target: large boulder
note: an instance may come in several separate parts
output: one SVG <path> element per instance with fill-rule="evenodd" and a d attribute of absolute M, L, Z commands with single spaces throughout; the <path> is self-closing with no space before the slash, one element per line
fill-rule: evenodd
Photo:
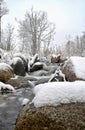
<path fill-rule="evenodd" d="M 11 62 L 11 65 L 13 69 L 15 74 L 21 76 L 25 76 L 25 72 L 26 73 L 23 60 L 19 57 L 14 57 Z"/>
<path fill-rule="evenodd" d="M 68 130 L 84 130 L 85 128 L 85 89 L 85 82 L 83 81 L 76 81 L 74 82 L 53 82 L 42 84 L 35 86 L 34 91 L 35 96 L 31 102 L 24 107 L 19 116 L 17 120 L 15 130 Z"/>
<path fill-rule="evenodd" d="M 15 130 L 68 130 L 66 129 L 71 130 L 85 130 L 85 103 L 73 103 L 75 104 L 61 105 L 56 107 L 50 106 L 46 106 L 38 108 L 32 108 L 30 109 L 28 105 L 24 107 L 22 111 L 20 113 L 16 123 Z"/>
<path fill-rule="evenodd" d="M 32 103 L 33 103 L 35 107 L 50 106 L 57 106 L 63 104 L 70 103 L 81 102 L 85 103 L 85 81 L 77 81 L 73 82 L 50 82 L 42 84 L 36 85 L 33 90 L 33 92 L 35 96 L 32 101 Z"/>
<path fill-rule="evenodd" d="M 22 59 L 24 66 L 26 72 L 28 72 L 28 60 L 25 55 L 23 55 L 20 53 L 16 53 L 15 52 L 14 57 L 18 57 Z"/>
<path fill-rule="evenodd" d="M 8 81 L 8 80 L 14 76 L 14 74 L 13 70 L 11 66 L 5 63 L 0 63 L 0 81 L 4 82 L 4 83 Z"/>
<path fill-rule="evenodd" d="M 64 73 L 67 80 L 70 81 L 80 80 L 84 80 L 85 82 L 85 57 L 70 57 L 65 63 L 62 68 L 62 72 Z"/>

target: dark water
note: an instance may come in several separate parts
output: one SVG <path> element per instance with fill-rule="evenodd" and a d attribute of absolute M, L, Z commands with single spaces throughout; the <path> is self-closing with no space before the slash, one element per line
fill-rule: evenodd
<path fill-rule="evenodd" d="M 16 91 L 15 93 L 7 94 L 0 94 L 0 130 L 14 130 L 16 120 L 19 113 L 23 106 L 22 105 L 23 99 L 26 98 L 28 98 L 31 102 L 32 97 L 33 99 L 32 89 L 30 88 L 26 88 L 17 90 Z"/>

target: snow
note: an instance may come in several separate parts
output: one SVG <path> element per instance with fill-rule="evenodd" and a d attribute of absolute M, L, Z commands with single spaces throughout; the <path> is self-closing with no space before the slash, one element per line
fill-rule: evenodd
<path fill-rule="evenodd" d="M 5 84 L 1 82 L 0 83 L 0 91 L 2 91 L 6 90 L 8 93 L 8 91 L 12 91 L 15 92 L 15 89 L 13 88 L 14 87 L 8 84 Z"/>
<path fill-rule="evenodd" d="M 20 77 L 18 75 L 14 74 L 14 77 L 10 78 L 13 79 L 18 79 Z"/>
<path fill-rule="evenodd" d="M 65 82 L 66 80 L 65 79 L 65 75 L 63 74 L 61 70 L 56 70 L 54 74 L 52 74 L 52 75 L 48 82 L 51 82 L 53 79 L 54 78 L 57 76 L 62 76 Z M 59 81 L 57 78 L 56 81 Z"/>
<path fill-rule="evenodd" d="M 12 71 L 12 67 L 9 65 L 5 63 L 0 63 L 0 70 L 6 70 L 4 71 L 9 70 L 11 69 Z"/>
<path fill-rule="evenodd" d="M 59 75 L 63 77 L 64 81 L 66 81 L 65 77 L 65 73 L 64 75 L 61 70 L 57 71 L 59 72 Z"/>
<path fill-rule="evenodd" d="M 11 62 L 11 65 L 13 62 L 13 65 L 16 65 L 18 61 L 22 62 L 23 65 L 23 62 L 21 58 L 19 57 L 14 57 Z"/>
<path fill-rule="evenodd" d="M 40 62 L 36 62 L 36 63 L 33 64 L 35 65 L 44 65 Z"/>
<path fill-rule="evenodd" d="M 52 54 L 53 59 L 54 58 L 56 58 L 61 55 L 59 53 L 58 55 Z"/>
<path fill-rule="evenodd" d="M 25 57 L 25 54 L 21 53 L 17 52 L 19 53 L 15 53 L 14 56 L 14 58 L 18 57 L 22 59 L 22 62 L 23 60 L 26 64 L 28 61 L 27 54 Z"/>
<path fill-rule="evenodd" d="M 29 101 L 29 99 L 25 98 L 24 98 L 22 102 L 22 104 L 23 106 L 27 104 Z"/>
<path fill-rule="evenodd" d="M 18 101 L 20 101 L 22 106 L 26 105 L 30 100 L 27 98 L 22 97 L 18 99 L 20 100 Z"/>
<path fill-rule="evenodd" d="M 29 62 L 30 66 L 32 66 L 35 62 L 37 58 L 38 60 L 38 54 L 36 54 L 32 57 L 30 58 L 32 58 Z"/>
<path fill-rule="evenodd" d="M 19 53 L 16 53 L 12 56 L 15 57 L 20 57 L 22 59 L 26 59 L 24 54 L 17 52 Z"/>
<path fill-rule="evenodd" d="M 13 58 L 13 54 L 16 53 L 12 50 L 13 51 L 7 51 L 3 50 L 3 52 L 1 56 L 1 62 L 5 62 L 5 63 L 9 64 L 11 59 Z"/>
<path fill-rule="evenodd" d="M 42 84 L 35 86 L 34 91 L 35 96 L 33 100 L 32 99 L 32 104 L 33 102 L 35 107 L 39 107 L 47 105 L 55 106 L 66 103 L 77 102 L 85 102 L 85 81 L 77 81 L 73 82 L 51 82 L 43 84 Z"/>
<path fill-rule="evenodd" d="M 72 60 L 73 67 L 77 77 L 80 78 L 85 79 L 85 57 L 80 57 L 74 56 L 76 57 L 70 57 L 71 62 Z"/>

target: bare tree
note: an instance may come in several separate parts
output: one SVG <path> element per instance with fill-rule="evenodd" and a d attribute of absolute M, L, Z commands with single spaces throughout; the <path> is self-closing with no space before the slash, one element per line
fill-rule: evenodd
<path fill-rule="evenodd" d="M 83 32 L 83 35 L 79 37 L 80 36 L 76 36 L 74 40 L 68 40 L 68 41 L 65 46 L 65 50 L 66 50 L 68 56 L 74 56 L 72 55 L 79 56 L 85 56 L 85 32 Z"/>
<path fill-rule="evenodd" d="M 5 50 L 10 51 L 10 50 L 14 50 L 15 46 L 14 42 L 15 44 L 15 40 L 14 36 L 15 38 L 14 33 L 14 27 L 10 24 L 8 24 L 6 28 L 6 30 L 5 28 L 2 32 L 2 42 L 0 47 Z"/>
<path fill-rule="evenodd" d="M 74 40 L 75 44 L 75 49 L 74 47 L 75 53 L 75 55 L 80 56 L 81 56 L 81 46 L 80 37 L 77 35 Z"/>
<path fill-rule="evenodd" d="M 84 31 L 81 37 L 80 36 L 80 41 L 81 53 L 82 56 L 85 56 L 85 33 Z"/>
<path fill-rule="evenodd" d="M 28 44 L 28 48 L 31 48 L 31 51 L 33 55 L 37 52 L 38 53 L 40 52 L 40 48 L 43 47 L 44 49 L 48 49 L 47 48 L 51 42 L 52 42 L 55 30 L 55 27 L 53 23 L 49 23 L 47 17 L 47 13 L 43 11 L 34 11 L 32 7 L 31 10 L 26 13 L 25 18 L 23 21 L 19 21 L 19 34 L 20 38 L 22 41 L 25 46 L 26 44 L 26 49 Z"/>
<path fill-rule="evenodd" d="M 8 13 L 8 8 L 7 10 L 6 3 L 3 1 L 5 0 L 0 0 L 0 44 L 1 42 L 1 21 L 2 17 Z"/>

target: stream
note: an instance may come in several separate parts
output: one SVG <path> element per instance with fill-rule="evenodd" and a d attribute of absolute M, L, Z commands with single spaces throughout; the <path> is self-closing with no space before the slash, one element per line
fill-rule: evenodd
<path fill-rule="evenodd" d="M 26 98 L 30 100 L 28 101 L 31 101 L 33 97 L 32 90 L 32 88 L 28 88 L 30 87 L 26 88 L 15 90 L 17 91 L 13 93 L 3 94 L 0 93 L 0 130 L 14 130 L 16 120 L 19 113 L 23 106 L 22 105 L 23 99 Z"/>
<path fill-rule="evenodd" d="M 55 72 L 56 69 L 58 68 L 58 65 L 57 64 L 51 65 L 50 66 L 45 66 L 45 68 L 44 68 L 45 70 L 36 71 L 32 73 L 29 73 L 29 75 L 27 75 L 27 77 L 25 77 L 26 78 L 26 81 L 31 81 L 29 82 L 29 86 L 26 88 L 17 89 L 16 92 L 13 93 L 2 94 L 2 93 L 0 93 L 0 130 L 14 130 L 15 124 L 16 123 L 16 119 L 17 119 L 18 115 L 20 112 L 21 109 L 22 109 L 23 105 L 22 105 L 23 100 L 26 98 L 27 99 L 29 100 L 29 102 L 33 99 L 34 95 L 32 91 L 32 89 L 35 85 L 41 84 L 42 83 L 48 82 L 51 77 L 51 75 Z M 33 86 L 33 87 L 30 87 L 30 85 Z M 33 85 L 34 84 L 34 86 Z M 19 79 L 20 80 L 20 79 Z M 21 79 L 22 80 L 22 79 Z"/>

